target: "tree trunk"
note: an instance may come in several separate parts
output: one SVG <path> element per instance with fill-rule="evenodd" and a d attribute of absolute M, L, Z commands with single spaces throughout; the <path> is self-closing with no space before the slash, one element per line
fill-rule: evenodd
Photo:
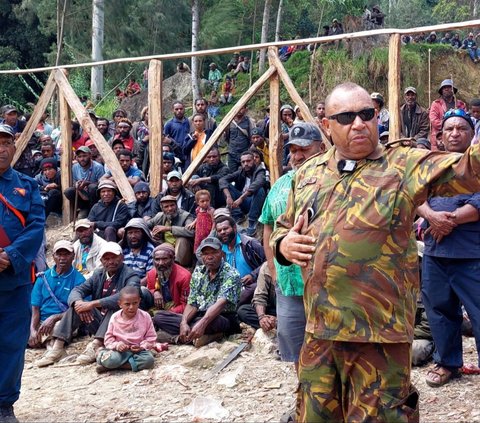
<path fill-rule="evenodd" d="M 198 40 L 200 21 L 200 7 L 199 0 L 192 0 L 192 43 L 191 48 L 192 52 L 198 51 Z M 192 55 L 191 62 L 192 91 L 193 99 L 194 100 L 201 97 L 200 92 L 199 86 L 198 63 L 198 57 Z"/>
<path fill-rule="evenodd" d="M 271 0 L 265 0 L 262 25 L 261 38 L 260 42 L 265 44 L 268 40 L 268 31 L 270 16 Z M 259 66 L 259 75 L 263 74 L 265 69 L 266 49 L 260 49 Z"/>
<path fill-rule="evenodd" d="M 104 29 L 104 0 L 93 0 L 92 29 L 92 59 L 94 62 L 103 60 Z M 95 101 L 99 100 L 103 95 L 104 88 L 103 83 L 103 66 L 94 66 L 91 70 L 91 98 Z"/>
<path fill-rule="evenodd" d="M 279 4 L 278 7 L 276 25 L 275 36 L 275 40 L 277 43 L 280 39 L 280 33 L 281 21 L 283 9 L 283 0 L 279 0 Z"/>

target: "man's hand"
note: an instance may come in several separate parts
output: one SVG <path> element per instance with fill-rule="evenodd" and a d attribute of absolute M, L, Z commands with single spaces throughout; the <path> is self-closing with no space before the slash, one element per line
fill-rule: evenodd
<path fill-rule="evenodd" d="M 243 286 L 247 286 L 252 284 L 254 282 L 253 277 L 251 274 L 248 274 L 241 278 L 241 282 Z"/>
<path fill-rule="evenodd" d="M 159 233 L 163 233 L 169 231 L 171 231 L 171 227 L 160 225 L 158 225 L 154 227 L 152 231 L 152 235 L 155 236 L 159 234 Z"/>
<path fill-rule="evenodd" d="M 234 202 L 232 197 L 231 196 L 227 196 L 226 199 L 226 204 L 229 209 L 232 209 L 233 207 Z"/>
<path fill-rule="evenodd" d="M 51 315 L 53 316 L 48 317 L 41 325 L 38 331 L 39 335 L 45 335 L 47 336 L 51 334 L 55 325 L 58 320 L 57 316 L 55 315 Z"/>
<path fill-rule="evenodd" d="M 6 251 L 2 248 L 0 248 L 0 272 L 1 272 L 7 269 L 11 264 L 9 257 Z"/>
<path fill-rule="evenodd" d="M 277 324 L 277 320 L 275 316 L 268 315 L 264 315 L 263 317 L 259 319 L 259 323 L 262 329 L 266 332 L 276 328 Z"/>
<path fill-rule="evenodd" d="M 200 337 L 204 335 L 206 328 L 206 324 L 204 320 L 205 319 L 200 319 L 192 328 L 188 338 L 189 342 Z"/>
<path fill-rule="evenodd" d="M 315 250 L 314 243 L 315 245 L 315 239 L 309 236 L 301 235 L 300 232 L 304 223 L 304 218 L 301 214 L 296 223 L 283 239 L 281 241 L 279 247 L 280 253 L 289 261 L 302 267 L 306 267 L 311 259 Z"/>
<path fill-rule="evenodd" d="M 185 343 L 189 340 L 189 336 L 191 331 L 191 329 L 187 322 L 182 321 L 180 325 L 179 340 L 184 343 Z"/>
<path fill-rule="evenodd" d="M 231 208 L 239 208 L 242 203 L 244 199 L 243 195 L 242 197 L 241 195 L 238 199 L 233 202 Z"/>
<path fill-rule="evenodd" d="M 39 335 L 38 331 L 32 328 L 30 330 L 30 336 L 28 341 L 28 345 L 31 347 L 35 347 L 40 345 L 41 340 L 41 336 Z"/>
<path fill-rule="evenodd" d="M 116 348 L 117 351 L 122 352 L 128 351 L 131 348 L 124 343 L 120 341 L 117 345 Z"/>
<path fill-rule="evenodd" d="M 431 228 L 435 230 L 435 232 L 439 233 L 445 236 L 446 235 L 450 234 L 453 229 L 459 225 L 455 222 L 456 214 L 451 212 L 443 211 L 432 211 L 428 213 L 427 219 Z"/>
<path fill-rule="evenodd" d="M 87 302 L 79 300 L 75 302 L 74 308 L 76 312 L 79 316 L 82 322 L 88 324 L 94 321 L 94 318 L 92 310 L 94 306 L 91 302 Z"/>
<path fill-rule="evenodd" d="M 162 295 L 161 292 L 155 290 L 153 295 L 154 297 L 154 303 L 155 307 L 159 309 L 163 309 L 164 307 L 164 300 Z"/>

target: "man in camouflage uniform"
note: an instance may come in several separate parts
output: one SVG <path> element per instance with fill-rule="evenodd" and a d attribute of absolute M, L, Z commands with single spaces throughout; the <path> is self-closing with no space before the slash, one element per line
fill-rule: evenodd
<path fill-rule="evenodd" d="M 304 299 L 307 321 L 305 341 L 300 355 L 297 421 L 418 421 L 418 394 L 410 382 L 411 343 L 413 335 L 416 300 L 419 286 L 416 242 L 411 229 L 416 207 L 424 202 L 429 195 L 450 195 L 474 192 L 479 190 L 480 152 L 477 145 L 463 154 L 446 154 L 405 147 L 386 149 L 378 143 L 376 116 L 369 94 L 358 85 L 347 83 L 336 87 L 326 101 L 326 116 L 321 123 L 335 145 L 328 153 L 311 158 L 296 173 L 285 214 L 279 218 L 271 242 L 279 264 L 300 264 L 305 285 Z"/>

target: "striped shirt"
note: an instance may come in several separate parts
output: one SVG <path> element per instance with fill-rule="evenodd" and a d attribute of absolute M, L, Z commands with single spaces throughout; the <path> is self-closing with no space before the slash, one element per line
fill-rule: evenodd
<path fill-rule="evenodd" d="M 124 264 L 134 270 L 140 278 L 145 277 L 148 271 L 153 268 L 153 252 L 154 246 L 148 242 L 142 248 L 138 254 L 134 254 L 131 248 L 127 247 L 123 249 L 124 260 Z"/>

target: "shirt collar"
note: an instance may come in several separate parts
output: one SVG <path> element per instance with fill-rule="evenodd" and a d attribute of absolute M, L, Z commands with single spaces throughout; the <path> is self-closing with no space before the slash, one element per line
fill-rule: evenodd
<path fill-rule="evenodd" d="M 6 179 L 6 180 L 11 181 L 13 177 L 13 171 L 11 167 L 9 167 L 0 177 Z"/>

